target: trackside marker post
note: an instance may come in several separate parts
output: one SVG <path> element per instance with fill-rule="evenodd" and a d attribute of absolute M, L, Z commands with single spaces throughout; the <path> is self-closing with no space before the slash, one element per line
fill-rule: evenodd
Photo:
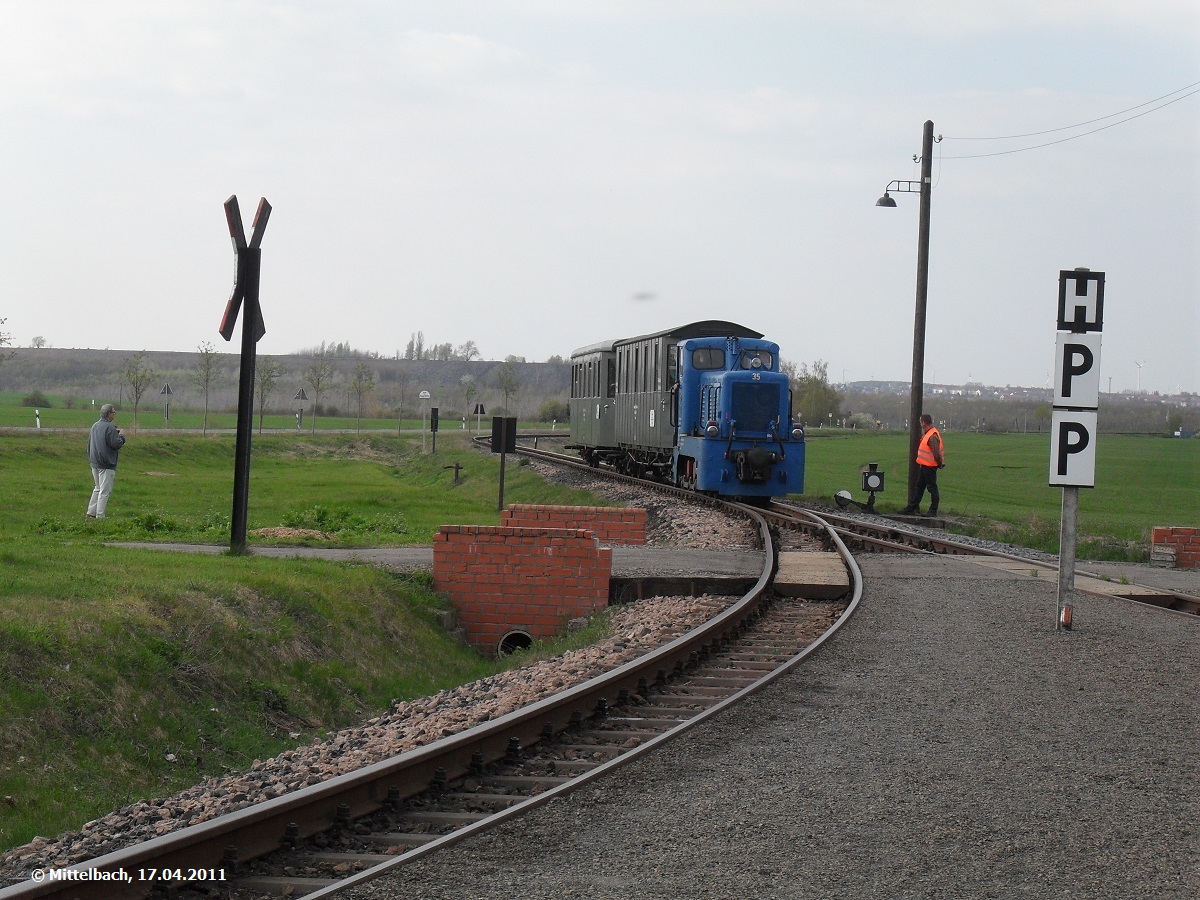
<path fill-rule="evenodd" d="M 516 452 L 517 418 L 509 417 L 493 416 L 490 448 L 491 452 L 500 454 L 499 490 L 497 511 L 502 511 L 504 507 L 506 455 L 510 452 Z"/>
<path fill-rule="evenodd" d="M 1062 270 L 1059 275 L 1058 311 L 1049 485 L 1063 487 L 1060 533 L 1059 573 L 1056 630 L 1072 630 L 1075 563 L 1077 544 L 1079 487 L 1094 487 L 1097 434 L 1097 416 L 1100 380 L 1100 356 L 1105 274 L 1078 267 L 1074 271 Z"/>
<path fill-rule="evenodd" d="M 261 198 L 254 220 L 251 240 L 247 244 L 237 198 L 234 194 L 224 204 L 227 222 L 235 254 L 236 267 L 235 282 L 218 331 L 226 342 L 231 340 L 240 309 L 245 308 L 242 326 L 235 459 L 234 494 L 231 527 L 231 552 L 245 553 L 246 539 L 256 354 L 256 345 L 266 331 L 259 303 L 259 287 L 261 254 L 260 245 L 272 208 L 265 198 Z"/>

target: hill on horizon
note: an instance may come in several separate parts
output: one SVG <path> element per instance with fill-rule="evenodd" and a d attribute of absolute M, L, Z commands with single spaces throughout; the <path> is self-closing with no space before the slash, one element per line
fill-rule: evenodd
<path fill-rule="evenodd" d="M 488 409 L 502 407 L 504 394 L 497 381 L 505 362 L 492 360 L 431 360 L 387 359 L 360 355 L 334 356 L 327 353 L 320 358 L 331 362 L 335 374 L 322 394 L 323 415 L 337 415 L 339 409 L 348 414 L 354 397 L 350 385 L 359 364 L 366 365 L 374 376 L 373 407 L 389 415 L 419 411 L 421 391 L 430 392 L 430 405 L 441 406 L 446 416 L 465 414 L 467 406 L 482 402 Z M 12 348 L 0 368 L 0 391 L 20 393 L 39 391 L 48 396 L 62 397 L 67 405 L 113 402 L 121 406 L 127 401 L 123 370 L 140 351 L 42 348 Z M 154 378 L 142 401 L 159 394 L 165 384 L 170 386 L 172 407 L 203 408 L 204 393 L 193 381 L 202 356 L 197 352 L 141 351 Z M 520 388 L 510 404 L 512 414 L 531 418 L 547 400 L 568 400 L 570 366 L 568 362 L 516 363 L 511 364 Z M 267 413 L 291 411 L 296 393 L 302 388 L 310 395 L 312 390 L 304 382 L 305 372 L 317 357 L 313 355 L 259 355 L 258 365 L 269 359 L 284 368 L 265 404 Z M 209 397 L 210 410 L 236 411 L 240 353 L 218 353 Z"/>

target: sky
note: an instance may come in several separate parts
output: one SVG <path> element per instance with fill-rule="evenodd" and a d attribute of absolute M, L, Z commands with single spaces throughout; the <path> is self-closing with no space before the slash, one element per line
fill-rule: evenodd
<path fill-rule="evenodd" d="M 920 197 L 894 191 L 895 210 L 874 206 L 891 180 L 918 180 L 923 122 L 935 122 L 925 374 L 928 383 L 1045 386 L 1053 378 L 1059 270 L 1087 267 L 1107 275 L 1100 389 L 1200 393 L 1200 93 L 1200 5 L 1190 0 L 932 0 L 910 5 L 876 0 L 435 0 L 235 0 L 0 0 L 0 316 L 14 346 L 193 351 L 204 342 L 236 354 L 217 332 L 235 273 L 223 202 L 237 196 L 248 231 L 260 197 L 273 206 L 261 245 L 262 354 L 284 354 L 335 342 L 392 357 L 419 331 L 427 344 L 475 342 L 484 359 L 567 357 L 576 347 L 707 319 L 728 319 L 767 334 L 794 363 L 826 362 L 831 382 L 911 378 Z"/>

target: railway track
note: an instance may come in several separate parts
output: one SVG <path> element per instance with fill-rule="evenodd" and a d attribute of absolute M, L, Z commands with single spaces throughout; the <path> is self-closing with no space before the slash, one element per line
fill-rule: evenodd
<path fill-rule="evenodd" d="M 764 687 L 817 650 L 853 612 L 861 595 L 861 578 L 848 548 L 832 528 L 823 529 L 823 541 L 839 550 L 852 577 L 850 594 L 836 604 L 775 597 L 770 590 L 775 553 L 771 526 L 758 511 L 742 510 L 755 521 L 764 554 L 762 572 L 752 589 L 708 622 L 648 654 L 545 699 L 498 718 L 376 764 L 197 825 L 51 873 L 40 870 L 24 882 L 0 890 L 0 898 L 138 898 L 161 895 L 254 898 L 266 896 L 325 897 L 514 817 L 637 757 Z M 822 531 L 818 517 L 804 514 L 814 530 Z"/>
<path fill-rule="evenodd" d="M 877 516 L 865 517 L 820 511 L 816 513 L 802 506 L 775 501 L 766 509 L 754 508 L 775 527 L 819 535 L 824 527 L 832 528 L 853 552 L 922 553 L 969 557 L 1014 571 L 1028 572 L 1034 578 L 1057 577 L 1058 565 L 1056 560 L 1048 559 L 1033 561 L 1028 557 L 976 545 L 927 528 L 912 527 Z M 1126 600 L 1191 615 L 1200 615 L 1200 597 L 1147 584 L 1114 582 L 1097 573 L 1089 571 L 1087 564 L 1077 564 L 1075 587 L 1077 591 Z M 520 452 L 562 465 L 577 467 L 615 479 L 650 485 L 654 484 L 601 469 L 592 469 L 576 459 L 537 447 L 522 447 Z M 673 491 L 678 489 L 659 485 L 662 490 Z M 537 438 L 548 438 L 553 435 L 543 434 Z"/>
<path fill-rule="evenodd" d="M 984 555 L 1004 561 L 1004 556 L 917 529 L 841 516 L 826 516 L 782 503 L 767 509 L 737 507 L 756 521 L 764 552 L 764 568 L 755 586 L 720 615 L 650 654 L 512 713 L 369 767 L 169 835 L 75 865 L 73 871 L 89 880 L 31 880 L 0 890 L 0 900 L 33 897 L 107 898 L 204 895 L 241 900 L 270 896 L 324 898 L 519 815 L 632 760 L 765 686 L 815 652 L 854 611 L 862 591 L 861 578 L 849 547 L 864 551 Z M 818 603 L 775 597 L 769 589 L 775 552 L 772 531 L 803 530 L 840 554 L 852 576 L 852 589 L 842 603 Z M 522 451 L 563 463 L 563 456 L 524 447 Z M 631 479 L 573 462 L 579 468 L 619 480 Z M 1174 602 L 1195 604 L 1197 599 L 1178 594 Z M 1029 559 L 1009 557 L 1013 563 L 1030 568 Z"/>

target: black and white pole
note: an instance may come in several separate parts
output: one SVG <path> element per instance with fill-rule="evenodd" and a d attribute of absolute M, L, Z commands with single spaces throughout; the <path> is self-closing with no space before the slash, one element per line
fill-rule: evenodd
<path fill-rule="evenodd" d="M 164 428 L 169 428 L 169 411 L 170 397 L 174 394 L 168 382 L 163 387 L 160 391 L 160 395 L 164 396 Z"/>
<path fill-rule="evenodd" d="M 1059 558 L 1059 575 L 1056 630 L 1071 630 L 1078 521 L 1079 487 L 1095 487 L 1095 472 L 1100 371 L 1101 332 L 1103 327 L 1104 273 L 1079 268 L 1060 271 L 1054 393 L 1049 485 L 1063 487 Z"/>
<path fill-rule="evenodd" d="M 430 392 L 426 390 L 422 390 L 418 396 L 421 402 L 422 412 L 422 422 L 421 426 L 422 440 L 422 454 L 426 452 L 427 443 L 426 436 L 426 428 L 427 412 L 431 396 Z"/>

